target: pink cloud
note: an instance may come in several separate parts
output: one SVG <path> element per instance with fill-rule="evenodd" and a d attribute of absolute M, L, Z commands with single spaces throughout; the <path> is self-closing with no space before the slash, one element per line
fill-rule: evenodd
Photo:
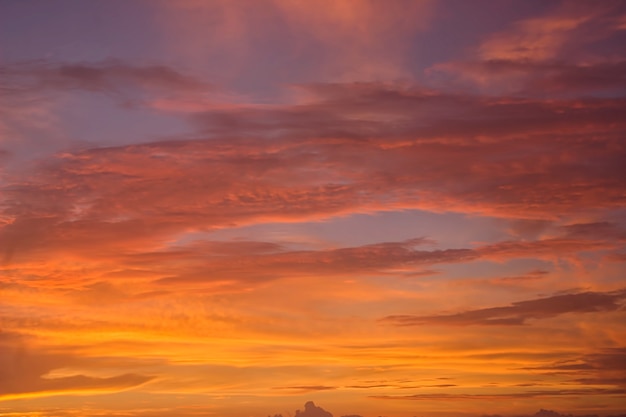
<path fill-rule="evenodd" d="M 269 76 L 269 82 L 282 83 L 285 79 L 348 80 L 368 80 L 386 78 L 406 78 L 412 75 L 405 57 L 410 49 L 412 36 L 428 27 L 434 12 L 435 2 L 430 0 L 398 1 L 383 5 L 373 0 L 335 2 L 324 0 L 314 5 L 307 2 L 277 0 L 246 2 L 244 7 L 225 1 L 212 1 L 186 0 L 174 3 L 163 3 L 155 6 L 156 15 L 171 53 L 184 62 L 213 73 L 228 82 L 246 73 L 252 65 L 270 66 L 278 77 Z M 276 56 L 276 63 L 289 63 L 274 67 L 265 61 L 268 56 Z M 207 26 L 207 20 L 215 23 Z M 276 36 L 278 30 L 284 35 Z"/>
<path fill-rule="evenodd" d="M 587 95 L 623 94 L 625 86 L 623 58 L 610 52 L 615 48 L 606 47 L 621 44 L 622 23 L 625 11 L 619 2 L 610 1 L 599 4 L 583 2 L 562 2 L 553 4 L 546 14 L 521 20 L 501 32 L 491 34 L 478 45 L 468 51 L 468 58 L 449 62 L 440 62 L 426 70 L 427 78 L 446 89 L 477 89 L 492 94 L 513 94 L 517 96 L 536 96 L 547 97 Z"/>
<path fill-rule="evenodd" d="M 188 256 L 194 260 L 183 273 L 161 275 L 173 279 L 200 280 L 195 270 L 205 264 L 199 249 L 170 250 L 171 242 L 187 233 L 262 222 L 316 220 L 348 214 L 415 208 L 547 221 L 622 206 L 623 196 L 621 131 L 625 128 L 621 117 L 622 98 L 554 100 L 484 97 L 448 94 L 405 85 L 369 83 L 311 85 L 306 87 L 316 98 L 304 104 L 262 107 L 243 107 L 198 113 L 191 116 L 209 137 L 195 140 L 174 140 L 62 153 L 26 175 L 6 176 L 1 210 L 4 221 L 0 235 L 5 263 L 19 263 L 60 254 L 83 259 L 119 258 L 127 255 L 128 269 L 143 268 L 142 260 L 160 256 L 165 260 Z M 405 259 L 393 258 L 369 269 L 378 273 L 405 263 L 422 264 L 487 259 L 567 257 L 582 251 L 620 250 L 624 233 L 604 222 L 574 225 L 548 238 L 493 243 L 473 250 L 465 249 L 411 253 Z M 248 259 L 281 276 L 300 257 L 316 269 L 326 264 L 345 271 L 353 252 L 339 250 L 325 253 L 259 255 Z M 224 263 L 211 259 L 210 263 L 229 278 L 241 273 Z M 225 251 L 210 243 L 203 252 Z M 382 247 L 386 257 L 393 253 Z"/>
<path fill-rule="evenodd" d="M 547 61 L 567 55 L 571 55 L 573 50 L 582 50 L 581 46 L 610 36 L 620 29 L 620 22 L 624 12 L 619 2 L 607 2 L 600 4 L 593 4 L 585 2 L 561 2 L 543 16 L 534 17 L 519 21 L 511 28 L 499 33 L 492 34 L 479 48 L 481 56 L 484 60 L 503 59 L 539 61 Z"/>

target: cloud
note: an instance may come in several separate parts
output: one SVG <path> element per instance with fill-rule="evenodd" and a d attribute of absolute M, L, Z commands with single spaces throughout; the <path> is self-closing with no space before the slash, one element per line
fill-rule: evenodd
<path fill-rule="evenodd" d="M 0 185 L 5 181 L 11 170 L 24 155 L 40 155 L 46 151 L 55 150 L 61 144 L 67 144 L 68 140 L 63 134 L 59 119 L 56 115 L 54 101 L 48 98 L 43 98 L 34 93 L 32 89 L 26 88 L 20 83 L 10 81 L 10 75 L 0 65 L 0 90 L 2 94 L 2 100 L 0 100 L 0 110 L 3 115 L 0 125 L 0 161 L 2 165 L 0 172 Z"/>
<path fill-rule="evenodd" d="M 212 89 L 207 83 L 190 76 L 182 74 L 170 67 L 162 65 L 134 65 L 118 60 L 107 60 L 107 61 L 79 63 L 56 63 L 45 61 L 22 62 L 2 67 L 0 71 L 4 76 L 3 84 L 8 90 L 13 92 L 12 102 L 18 98 L 36 95 L 45 97 L 47 93 L 52 93 L 80 91 L 105 94 L 113 98 L 125 106 L 156 99 L 153 97 L 175 97 L 183 95 L 190 97 L 200 97 L 202 93 L 209 93 Z"/>
<path fill-rule="evenodd" d="M 357 389 L 379 389 L 383 388 L 402 389 L 432 388 L 445 388 L 456 387 L 456 384 L 451 384 L 417 385 L 395 384 L 371 384 L 369 385 L 354 385 L 346 386 L 346 388 Z"/>
<path fill-rule="evenodd" d="M 608 1 L 600 4 L 581 2 L 554 2 L 543 15 L 520 20 L 500 32 L 492 33 L 478 45 L 467 51 L 471 59 L 437 63 L 426 71 L 431 81 L 446 87 L 478 89 L 493 94 L 509 94 L 539 97 L 606 95 L 623 95 L 626 88 L 626 80 L 623 75 L 625 63 L 620 55 L 613 53 L 623 41 L 622 36 L 623 21 L 626 11 L 619 1 Z"/>
<path fill-rule="evenodd" d="M 70 353 L 61 351 L 51 352 L 33 346 L 28 339 L 16 333 L 1 332 L 0 337 L 0 361 L 2 372 L 0 372 L 0 399 L 54 395 L 60 393 L 70 394 L 84 392 L 108 393 L 118 391 L 137 386 L 150 381 L 154 377 L 130 373 L 108 377 L 95 377 L 78 374 L 61 377 L 48 377 L 47 375 L 54 370 L 66 367 L 76 363 L 78 358 Z"/>
<path fill-rule="evenodd" d="M 331 413 L 325 410 L 321 407 L 315 405 L 313 401 L 307 401 L 304 406 L 304 411 L 296 410 L 295 417 L 333 417 Z"/>
<path fill-rule="evenodd" d="M 299 393 L 304 393 L 320 391 L 334 390 L 338 387 L 331 386 L 319 385 L 313 386 L 294 386 L 276 387 L 273 389 L 282 390 L 287 390 Z"/>
<path fill-rule="evenodd" d="M 315 220 L 352 213 L 418 207 L 459 201 L 458 210 L 477 209 L 484 213 L 504 213 L 495 200 L 503 197 L 474 189 L 481 181 L 493 181 L 488 170 L 469 179 L 457 167 L 466 160 L 452 158 L 439 167 L 450 147 L 439 144 L 384 150 L 375 144 L 365 144 L 359 153 L 351 142 L 270 141 L 262 146 L 243 140 L 166 142 L 88 150 L 61 155 L 28 176 L 5 185 L 0 210 L 6 220 L 0 231 L 0 258 L 4 274 L 18 267 L 37 279 L 28 285 L 45 286 L 61 277 L 78 285 L 74 303 L 97 299 L 113 303 L 137 301 L 139 297 L 159 296 L 179 285 L 185 288 L 200 285 L 217 292 L 232 292 L 280 278 L 317 276 L 346 277 L 358 274 L 363 277 L 388 277 L 418 274 L 430 265 L 516 259 L 576 260 L 580 253 L 619 250 L 623 245 L 623 232 L 617 225 L 607 222 L 552 225 L 536 240 L 520 238 L 465 248 L 434 248 L 419 246 L 433 243 L 426 239 L 317 250 L 296 250 L 280 242 L 230 241 L 211 240 L 210 230 L 247 224 Z M 155 282 L 160 286 L 126 294 L 114 285 L 97 284 L 126 277 Z M 616 204 L 608 192 L 598 193 L 592 178 L 584 187 L 601 206 Z M 530 205 L 532 211 L 546 214 L 555 208 L 528 183 L 524 187 L 542 203 Z M 512 205 L 526 204 L 523 187 L 508 195 Z M 582 188 L 567 182 L 564 174 L 562 182 L 579 199 Z M 435 192 L 430 198 L 408 197 L 429 187 Z M 574 213 L 578 209 L 554 194 L 558 206 L 564 203 Z M 187 235 L 204 232 L 199 241 L 190 243 Z M 514 285 L 520 281 L 502 280 L 496 285 Z M 416 171 L 415 157 L 424 162 Z M 416 149 L 435 152 L 421 156 Z M 466 187 L 475 198 L 464 197 Z M 81 262 L 82 273 L 72 263 Z M 483 200 L 479 208 L 471 205 Z"/>
<path fill-rule="evenodd" d="M 626 362 L 626 348 L 608 348 L 599 352 L 589 353 L 577 358 L 558 362 L 548 365 L 528 369 L 545 370 L 570 371 L 588 370 L 599 371 L 616 371 L 622 373 L 625 368 Z"/>
<path fill-rule="evenodd" d="M 626 289 L 609 292 L 587 292 L 559 295 L 532 300 L 515 302 L 510 306 L 488 308 L 444 315 L 423 316 L 401 315 L 388 316 L 381 320 L 400 326 L 435 325 L 464 326 L 469 325 L 502 325 L 506 326 L 526 324 L 528 320 L 545 319 L 569 313 L 587 313 L 619 310 L 623 308 L 620 302 L 626 298 Z"/>
<path fill-rule="evenodd" d="M 425 250 L 419 246 L 430 243 L 427 239 L 418 238 L 400 242 L 386 242 L 360 246 L 312 250 L 291 250 L 287 248 L 277 250 L 281 246 L 260 242 L 225 242 L 226 251 L 211 249 L 222 246 L 222 242 L 204 242 L 150 253 L 131 255 L 119 259 L 123 262 L 141 269 L 157 262 L 161 265 L 161 271 L 172 275 L 159 280 L 160 284 L 195 283 L 209 282 L 218 279 L 250 282 L 289 277 L 340 276 L 401 276 L 424 276 L 423 267 L 438 264 L 467 263 L 478 260 L 505 260 L 521 258 L 569 259 L 575 257 L 578 252 L 598 250 L 615 247 L 615 243 L 581 239 L 548 239 L 528 242 L 524 241 L 506 241 L 474 248 L 460 248 Z M 530 272 L 525 276 L 505 277 L 489 280 L 490 285 L 514 285 L 533 280 L 540 279 L 548 273 L 540 270 Z M 186 268 L 179 265 L 181 259 L 187 259 Z M 260 252 L 252 252 L 249 247 L 262 248 Z M 168 269 L 170 256 L 173 267 Z"/>
<path fill-rule="evenodd" d="M 599 239 L 603 238 L 618 241 L 626 241 L 626 231 L 618 224 L 606 221 L 605 222 L 583 223 L 578 223 L 563 225 L 561 229 L 564 235 L 568 237 L 575 238 Z"/>
<path fill-rule="evenodd" d="M 337 2 L 329 0 L 320 0 L 315 6 L 307 2 L 282 0 L 246 1 L 243 6 L 226 1 L 211 1 L 185 0 L 173 3 L 160 3 L 155 6 L 156 14 L 172 53 L 184 63 L 217 75 L 228 82 L 246 74 L 252 66 L 263 72 L 263 83 L 271 85 L 305 79 L 326 80 L 364 80 L 405 77 L 411 75 L 406 58 L 412 45 L 411 41 L 414 34 L 427 28 L 432 19 L 435 2 L 430 0 L 395 1 L 384 5 L 371 0 Z"/>
<path fill-rule="evenodd" d="M 420 157 L 426 165 L 448 149 L 445 145 L 437 153 L 425 156 L 404 147 L 383 151 L 377 146 L 364 146 L 361 155 L 370 153 L 375 163 L 352 156 L 353 144 L 270 141 L 262 147 L 242 139 L 230 141 L 184 141 L 95 149 L 61 155 L 27 177 L 5 186 L 0 210 L 6 220 L 0 232 L 3 260 L 6 265 L 16 265 L 63 254 L 63 258 L 107 262 L 114 259 L 127 269 L 162 278 L 162 282 L 204 282 L 211 276 L 229 280 L 267 278 L 319 273 L 340 275 L 358 272 L 383 275 L 399 267 L 412 274 L 416 266 L 470 261 L 480 259 L 499 260 L 517 258 L 569 258 L 580 252 L 618 249 L 623 243 L 623 232 L 617 225 L 606 222 L 565 225 L 548 237 L 535 240 L 511 240 L 470 248 L 415 250 L 415 246 L 430 242 L 424 239 L 366 245 L 360 247 L 294 251 L 273 242 L 240 241 L 232 242 L 206 240 L 184 245 L 172 243 L 188 233 L 232 226 L 277 221 L 317 220 L 348 213 L 430 206 L 430 199 L 409 195 L 440 184 L 436 193 L 444 202 L 451 198 L 463 198 L 463 187 L 473 188 L 472 179 L 451 180 L 457 174 L 455 165 L 449 173 L 434 164 L 423 177 L 405 157 Z M 486 191 L 475 195 L 474 201 L 484 199 L 482 211 L 493 211 L 496 196 Z M 532 205 L 540 213 L 555 208 L 541 196 L 545 207 Z M 367 172 L 367 166 L 389 167 L 386 171 Z M 518 190 L 509 198 L 523 200 L 524 191 Z M 610 192 L 599 194 L 594 188 L 592 196 L 609 199 Z M 152 271 L 155 264 L 160 265 L 160 275 Z M 580 187 L 571 189 L 580 197 Z M 530 194 L 538 193 L 528 184 Z M 480 171 L 474 180 L 482 181 Z"/>
<path fill-rule="evenodd" d="M 264 137 L 277 144 L 276 137 L 289 137 L 290 151 L 300 150 L 325 156 L 326 165 L 337 169 L 346 190 L 364 194 L 374 187 L 378 190 L 403 190 L 403 200 L 396 194 L 387 196 L 388 203 L 436 210 L 458 206 L 471 211 L 470 201 L 481 213 L 536 218 L 540 212 L 570 210 L 574 207 L 594 205 L 598 194 L 585 187 L 589 180 L 612 190 L 606 200 L 618 201 L 617 159 L 587 142 L 593 134 L 604 138 L 607 147 L 619 149 L 614 132 L 622 130 L 617 108 L 624 106 L 621 98 L 582 101 L 568 100 L 547 102 L 542 100 L 485 98 L 445 94 L 389 85 L 355 84 L 309 87 L 320 96 L 315 102 L 283 108 L 258 108 L 196 114 L 192 118 L 212 136 Z M 603 166 L 587 166 L 578 158 L 586 152 L 596 153 Z M 369 176 L 369 187 L 357 182 L 361 173 Z M 382 167 L 375 172 L 363 172 L 367 166 Z M 560 144 L 566 142 L 569 150 L 565 153 Z M 524 142 L 516 141 L 516 137 L 524 137 Z M 514 160 L 505 156 L 515 154 Z"/>
<path fill-rule="evenodd" d="M 623 125 L 618 117 L 617 106 L 624 102 L 622 97 L 599 99 L 573 100 L 549 100 L 508 97 L 486 97 L 424 89 L 410 84 L 377 83 L 306 84 L 298 88 L 311 97 L 306 102 L 284 106 L 261 106 L 236 108 L 195 114 L 192 119 L 210 133 L 217 136 L 238 136 L 289 137 L 292 144 L 296 138 L 311 139 L 335 139 L 331 141 L 322 141 L 319 145 L 348 144 L 357 140 L 365 145 L 377 145 L 388 150 L 405 145 L 460 139 L 465 139 L 454 144 L 477 145 L 471 138 L 477 135 L 492 139 L 490 145 L 524 134 L 552 131 L 565 136 L 574 132 L 575 126 L 584 124 L 571 116 L 580 116 L 596 130 L 605 130 L 597 124 L 600 120 L 618 123 L 610 130 Z"/>
<path fill-rule="evenodd" d="M 617 396 L 625 394 L 626 390 L 622 389 L 589 388 L 587 389 L 572 389 L 538 390 L 520 392 L 497 394 L 454 394 L 438 393 L 405 395 L 400 395 L 394 396 L 390 395 L 370 396 L 372 398 L 387 400 L 444 400 L 442 401 L 486 400 L 540 398 L 577 397 L 581 395 L 606 395 Z"/>
<path fill-rule="evenodd" d="M 615 1 L 609 1 L 599 5 L 582 2 L 564 2 L 558 3 L 543 16 L 533 17 L 516 22 L 511 28 L 501 32 L 492 34 L 478 49 L 483 59 L 504 59 L 542 61 L 553 59 L 577 51 L 584 50 L 583 45 L 589 45 L 595 41 L 609 37 L 621 29 L 621 17 L 624 13 L 623 5 Z"/>
<path fill-rule="evenodd" d="M 524 273 L 512 275 L 497 276 L 490 278 L 481 278 L 458 280 L 451 284 L 452 286 L 476 290 L 480 288 L 483 291 L 501 291 L 503 290 L 518 293 L 520 290 L 525 291 L 542 289 L 546 284 L 554 275 L 551 271 L 539 269 L 529 271 Z M 567 259 L 570 257 L 576 258 L 576 254 L 567 254 L 560 259 Z M 501 258 L 500 261 L 504 261 L 517 258 L 513 256 L 509 258 Z M 488 257 L 482 259 L 491 259 Z M 541 253 L 539 257 L 543 256 Z"/>
<path fill-rule="evenodd" d="M 133 65 L 117 60 L 109 60 L 100 62 L 78 63 L 55 63 L 44 61 L 27 62 L 5 66 L 2 70 L 6 77 L 4 82 L 10 85 L 24 84 L 38 90 L 82 90 L 96 92 L 121 93 L 121 89 L 136 88 L 153 89 L 174 92 L 185 92 L 190 93 L 198 89 L 205 90 L 209 85 L 192 77 L 184 75 L 169 67 L 161 65 Z"/>
<path fill-rule="evenodd" d="M 509 276 L 495 278 L 489 281 L 492 285 L 513 285 L 522 284 L 529 281 L 533 281 L 544 280 L 549 273 L 549 271 L 543 270 L 533 270 L 523 275 Z"/>
<path fill-rule="evenodd" d="M 69 152 L 48 161 L 41 169 L 6 185 L 3 206 L 7 215 L 20 217 L 13 227 L 52 228 L 62 224 L 80 234 L 82 228 L 101 227 L 103 236 L 121 224 L 123 230 L 143 229 L 171 233 L 176 229 L 221 227 L 258 221 L 325 218 L 347 213 L 405 209 L 448 210 L 501 216 L 545 219 L 580 209 L 620 207 L 622 200 L 620 131 L 624 129 L 621 111 L 623 99 L 544 102 L 539 100 L 501 99 L 458 96 L 382 84 L 348 84 L 311 87 L 320 97 L 310 104 L 261 108 L 241 108 L 201 113 L 192 116 L 211 138 L 162 142 Z"/>
<path fill-rule="evenodd" d="M 607 6 L 518 4 L 487 26 L 506 29 L 482 38 L 471 61 L 432 67 L 469 83 L 444 85 L 378 80 L 415 76 L 407 69 L 444 55 L 461 32 L 436 29 L 431 36 L 442 41 L 423 45 L 417 33 L 429 27 L 435 2 L 358 0 L 334 1 L 181 1 L 132 5 L 127 17 L 158 9 L 165 37 L 176 53 L 162 58 L 175 66 L 118 61 L 30 62 L 2 68 L 2 107 L 12 113 L 0 125 L 2 166 L 0 185 L 0 326 L 39 335 L 42 340 L 0 338 L 0 398 L 41 409 L 69 394 L 90 395 L 82 414 L 105 415 L 106 411 L 90 412 L 91 404 L 117 405 L 120 414 L 233 415 L 233 406 L 254 415 L 272 399 L 312 394 L 345 402 L 372 394 L 418 401 L 397 407 L 404 413 L 465 407 L 470 399 L 509 406 L 518 399 L 555 400 L 571 406 L 618 403 L 624 394 L 622 350 L 586 351 L 592 346 L 620 346 L 619 320 L 623 315 L 626 290 L 619 288 L 621 265 L 603 259 L 622 260 L 626 242 L 620 216 L 626 203 L 624 169 L 624 58 L 605 52 L 625 23 L 613 1 Z M 18 148 L 41 152 L 34 139 L 55 140 L 79 138 L 99 142 L 93 146 L 45 148 L 44 157 L 21 167 Z M 218 101 L 215 85 L 254 94 L 254 99 Z M 553 13 L 505 26 L 513 13 L 529 14 L 538 8 Z M 310 401 L 296 417 L 333 417 Z M 145 409 L 122 411 L 130 397 L 147 401 Z M 296 244 L 284 236 L 290 232 L 315 235 Z M 372 414 L 390 404 L 364 398 Z M 503 287 L 520 292 L 495 303 Z M 158 56 L 158 38 L 141 56 Z M 446 19 L 456 12 L 443 3 L 436 6 Z M 419 230 L 441 233 L 439 244 Z M 470 33 L 477 23 L 465 17 L 463 23 Z M 117 5 L 96 17 L 115 16 Z M 438 375 L 454 375 L 454 382 L 437 380 Z M 99 25 L 90 36 L 117 25 Z M 157 140 L 175 129 L 188 132 Z M 276 85 L 289 85 L 289 92 L 276 91 Z M 570 55 L 577 42 L 585 50 Z M 30 402 L 29 397 L 59 396 Z M 577 292 L 553 293 L 574 286 Z M 165 410 L 183 402 L 190 407 Z"/>
<path fill-rule="evenodd" d="M 592 94 L 596 95 L 607 94 L 623 94 L 626 89 L 626 77 L 623 73 L 626 69 L 626 61 L 619 61 L 599 62 L 579 64 L 555 61 L 541 63 L 525 61 L 502 60 L 455 62 L 438 64 L 429 69 L 428 73 L 431 77 L 446 76 L 459 77 L 464 80 L 491 88 L 496 87 L 501 91 L 505 91 L 511 94 L 529 96 L 544 96 L 549 94 L 553 97 L 562 94 L 573 95 Z"/>
<path fill-rule="evenodd" d="M 305 2 L 297 2 L 286 0 L 279 0 L 274 2 L 287 19 L 295 34 L 302 33 L 310 34 L 324 51 L 322 74 L 329 73 L 342 80 L 365 80 L 387 78 L 407 77 L 410 73 L 402 56 L 409 50 L 410 40 L 417 32 L 426 29 L 432 17 L 434 2 L 429 0 L 411 1 L 397 1 L 382 5 L 375 1 L 348 0 L 340 3 L 330 0 L 325 0 L 315 5 Z"/>
<path fill-rule="evenodd" d="M 611 262 L 626 262 L 626 253 L 611 253 L 613 254 L 608 254 L 606 257 L 607 260 Z"/>
<path fill-rule="evenodd" d="M 196 255 L 205 260 L 202 264 L 202 271 L 210 270 L 212 276 L 230 280 L 264 280 L 285 277 L 344 276 L 352 276 L 356 273 L 366 275 L 393 275 L 397 269 L 410 272 L 415 267 L 440 263 L 464 262 L 475 259 L 476 255 L 470 249 L 418 250 L 414 248 L 423 243 L 424 239 L 414 239 L 402 242 L 389 242 L 353 247 L 322 250 L 285 251 L 274 253 L 253 255 L 241 253 L 237 256 L 231 257 L 212 256 L 206 257 L 200 252 Z M 192 269 L 190 273 L 180 272 L 173 276 L 158 281 L 163 284 L 172 284 L 188 282 L 202 282 L 208 280 L 206 272 L 199 273 Z M 153 258 L 158 259 L 161 254 L 155 253 Z M 187 256 L 190 261 L 194 256 Z"/>
<path fill-rule="evenodd" d="M 527 258 L 576 261 L 583 252 L 621 251 L 625 231 L 612 222 L 567 223 L 566 219 L 623 207 L 622 165 L 623 98 L 599 98 L 546 100 L 444 93 L 405 83 L 354 83 L 314 84 L 299 86 L 309 97 L 298 103 L 213 109 L 186 115 L 202 133 L 198 137 L 62 152 L 23 172 L 3 175 L 0 204 L 0 259 L 5 269 L 31 266 L 41 285 L 63 273 L 46 263 L 58 258 L 66 263 L 81 261 L 89 273 L 80 284 L 85 291 L 116 299 L 105 287 L 87 288 L 125 270 L 165 285 L 208 284 L 232 292 L 241 282 L 247 285 L 279 278 L 323 275 L 408 276 L 434 264 Z M 524 219 L 514 239 L 465 248 L 415 249 L 417 241 L 298 251 L 276 242 L 228 242 L 212 240 L 209 232 L 225 228 L 276 222 L 318 221 L 353 214 L 410 209 L 505 217 L 515 222 Z M 100 89 L 154 78 L 149 88 L 182 89 L 195 85 L 166 70 L 109 62 L 86 65 L 59 65 L 41 77 L 56 88 Z M 195 233 L 205 234 L 204 242 L 184 243 Z"/>
<path fill-rule="evenodd" d="M 493 244 L 483 246 L 477 250 L 483 257 L 489 259 L 533 258 L 553 259 L 583 251 L 590 251 L 620 247 L 621 243 L 609 240 L 595 239 L 578 239 L 563 237 L 557 237 L 530 241 L 516 240 L 497 242 Z"/>
<path fill-rule="evenodd" d="M 3 116 L 0 126 L 0 149 L 2 153 L 3 177 L 18 178 L 31 168 L 30 161 L 46 159 L 63 150 L 88 148 L 101 139 L 107 144 L 118 142 L 120 132 L 125 137 L 136 135 L 138 130 L 131 134 L 125 121 L 133 119 L 136 129 L 142 130 L 146 119 L 161 126 L 168 126 L 166 118 L 158 119 L 144 111 L 145 107 L 156 108 L 155 102 L 185 99 L 210 103 L 212 87 L 200 80 L 181 73 L 170 67 L 159 65 L 134 65 L 123 61 L 115 60 L 92 62 L 53 62 L 45 60 L 37 60 L 10 63 L 0 66 L 0 88 L 2 95 L 0 106 Z M 97 126 L 82 126 L 82 119 L 91 121 L 108 120 L 114 117 L 116 122 Z"/>

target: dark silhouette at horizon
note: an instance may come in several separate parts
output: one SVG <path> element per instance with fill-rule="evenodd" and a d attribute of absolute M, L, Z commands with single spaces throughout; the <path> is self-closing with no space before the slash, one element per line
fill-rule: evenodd
<path fill-rule="evenodd" d="M 504 415 L 498 414 L 484 414 L 480 417 L 602 417 L 597 414 L 563 414 L 553 410 L 541 408 L 535 413 L 531 415 L 525 414 L 513 414 L 513 413 Z M 317 405 L 312 401 L 307 401 L 304 405 L 304 411 L 297 409 L 294 417 L 335 417 L 332 413 Z M 607 414 L 603 417 L 626 417 L 626 413 L 620 414 Z M 365 417 L 359 414 L 340 415 L 340 417 Z M 274 414 L 273 417 L 283 417 L 282 414 Z"/>

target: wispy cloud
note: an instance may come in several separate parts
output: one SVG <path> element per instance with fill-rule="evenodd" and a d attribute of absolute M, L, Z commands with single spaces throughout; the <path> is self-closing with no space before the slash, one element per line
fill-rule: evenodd
<path fill-rule="evenodd" d="M 375 396 L 372 398 L 387 400 L 440 400 L 447 401 L 480 400 L 513 399 L 532 398 L 574 397 L 582 395 L 597 394 L 620 396 L 626 393 L 626 390 L 620 389 L 614 389 L 592 388 L 588 389 L 538 390 L 500 394 L 422 394 L 390 396 Z"/>
<path fill-rule="evenodd" d="M 623 94 L 626 87 L 622 69 L 624 65 L 622 57 L 593 48 L 601 42 L 610 45 L 620 44 L 625 11 L 619 2 L 607 1 L 598 6 L 582 2 L 564 2 L 551 4 L 546 14 L 517 21 L 505 30 L 492 34 L 476 47 L 472 48 L 472 57 L 464 61 L 458 61 L 438 63 L 429 69 L 428 73 L 435 79 L 441 76 L 450 83 L 459 87 L 470 85 L 482 88 L 486 91 L 521 95 L 540 96 L 564 94 L 568 95 Z"/>
<path fill-rule="evenodd" d="M 0 333 L 0 361 L 3 371 L 0 377 L 0 398 L 4 399 L 11 398 L 30 397 L 52 395 L 59 393 L 102 392 L 113 392 L 138 386 L 154 378 L 149 376 L 130 373 L 108 377 L 98 377 L 79 374 L 55 377 L 46 375 L 51 371 L 71 364 L 76 361 L 76 357 L 67 353 L 59 352 L 46 352 L 45 350 L 29 347 L 26 340 L 17 334 L 7 333 Z"/>
<path fill-rule="evenodd" d="M 399 315 L 386 317 L 382 320 L 398 325 L 406 326 L 431 324 L 459 326 L 472 325 L 521 325 L 526 324 L 528 320 L 545 319 L 568 313 L 588 313 L 619 310 L 624 308 L 620 302 L 626 298 L 626 290 L 620 290 L 606 293 L 588 292 L 559 295 L 531 300 L 517 302 L 510 306 L 488 308 L 445 315 L 423 316 Z"/>

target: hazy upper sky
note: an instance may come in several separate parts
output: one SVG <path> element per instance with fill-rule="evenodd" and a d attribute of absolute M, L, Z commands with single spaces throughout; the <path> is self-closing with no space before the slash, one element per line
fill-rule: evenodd
<path fill-rule="evenodd" d="M 0 0 L 0 415 L 51 417 L 115 416 L 120 417 L 261 417 L 303 409 L 302 417 L 325 417 L 318 405 L 338 416 L 388 417 L 533 414 L 542 407 L 566 414 L 626 414 L 626 2 L 617 0 Z"/>

